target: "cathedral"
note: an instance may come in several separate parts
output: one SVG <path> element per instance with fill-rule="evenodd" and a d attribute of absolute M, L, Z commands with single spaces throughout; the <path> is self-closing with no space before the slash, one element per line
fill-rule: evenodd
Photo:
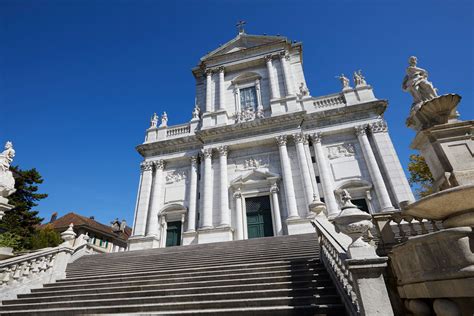
<path fill-rule="evenodd" d="M 169 126 L 166 112 L 160 117 L 153 115 L 143 143 L 136 148 L 143 157 L 132 235 L 128 241 L 130 250 L 196 244 L 315 232 L 310 222 L 317 211 L 323 211 L 330 220 L 340 213 L 340 196 L 343 189 L 349 191 L 353 203 L 363 210 L 371 214 L 399 209 L 399 203 L 414 198 L 388 132 L 387 124 L 383 117 L 388 101 L 378 99 L 360 71 L 354 72 L 353 83 L 344 75 L 340 75 L 341 90 L 333 94 L 313 97 L 308 89 L 303 69 L 302 43 L 294 42 L 283 36 L 250 35 L 241 29 L 236 37 L 201 58 L 198 64 L 192 71 L 196 84 L 195 108 L 189 110 L 191 118 L 187 123 Z"/>

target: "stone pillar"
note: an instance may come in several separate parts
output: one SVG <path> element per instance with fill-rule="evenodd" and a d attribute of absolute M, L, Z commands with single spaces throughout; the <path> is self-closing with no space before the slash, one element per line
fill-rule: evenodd
<path fill-rule="evenodd" d="M 146 227 L 150 198 L 151 189 L 152 185 L 152 173 L 153 167 L 152 162 L 145 161 L 141 163 L 141 181 L 135 221 L 133 236 L 145 236 Z"/>
<path fill-rule="evenodd" d="M 273 212 L 273 218 L 275 231 L 275 235 L 278 236 L 283 235 L 282 224 L 281 219 L 281 215 L 278 197 L 278 192 L 279 190 L 277 185 L 273 184 L 270 189 L 271 196 L 272 200 Z"/>
<path fill-rule="evenodd" d="M 297 209 L 297 205 L 295 196 L 295 192 L 292 175 L 291 166 L 288 154 L 286 145 L 287 141 L 287 135 L 276 136 L 277 145 L 278 144 L 284 183 L 288 214 L 288 219 L 299 218 Z"/>
<path fill-rule="evenodd" d="M 159 236 L 159 227 L 158 216 L 159 210 L 161 206 L 161 192 L 163 184 L 163 172 L 165 164 L 163 160 L 156 161 L 152 161 L 155 169 L 155 174 L 153 180 L 153 185 L 151 201 L 148 214 L 147 223 L 147 236 Z"/>
<path fill-rule="evenodd" d="M 219 67 L 219 109 L 221 110 L 225 110 L 225 98 L 224 71 L 225 71 L 224 67 Z"/>
<path fill-rule="evenodd" d="M 308 166 L 309 169 L 311 182 L 313 189 L 314 194 L 317 199 L 320 200 L 320 196 L 318 186 L 316 180 L 315 172 L 313 167 L 313 163 L 311 157 L 311 152 L 309 146 L 309 140 L 308 142 L 309 137 L 307 136 L 305 139 L 304 144 L 303 142 L 306 157 Z"/>
<path fill-rule="evenodd" d="M 233 194 L 234 200 L 235 198 L 236 214 L 236 239 L 239 240 L 243 240 L 244 238 L 244 231 L 243 216 L 242 199 L 242 195 L 240 189 Z"/>
<path fill-rule="evenodd" d="M 285 86 L 286 88 L 286 95 L 294 95 L 294 87 L 293 83 L 291 70 L 289 64 L 290 55 L 286 53 L 288 52 L 283 52 L 281 53 L 280 54 L 280 58 L 283 70 Z"/>
<path fill-rule="evenodd" d="M 319 173 L 321 179 L 321 183 L 324 195 L 325 204 L 327 209 L 328 217 L 331 218 L 335 216 L 339 213 L 339 209 L 338 204 L 335 197 L 331 172 L 328 165 L 327 160 L 325 155 L 321 144 L 322 134 L 320 133 L 315 133 L 310 136 L 312 141 L 315 154 L 316 161 Z"/>
<path fill-rule="evenodd" d="M 212 110 L 212 71 L 211 69 L 207 69 L 206 72 L 206 100 L 205 111 L 207 112 L 211 112 Z"/>
<path fill-rule="evenodd" d="M 227 160 L 228 148 L 229 147 L 225 146 L 218 147 L 219 156 L 220 178 L 219 182 L 220 186 L 220 209 L 221 213 L 220 222 L 219 226 L 224 227 L 230 227 L 230 214 L 228 196 L 228 185 L 227 164 Z"/>
<path fill-rule="evenodd" d="M 381 208 L 380 212 L 393 210 L 393 206 L 392 204 L 380 170 L 373 152 L 366 134 L 366 125 L 355 126 L 355 131 L 362 149 L 363 154 L 371 177 L 373 182 L 375 191 L 377 195 Z"/>
<path fill-rule="evenodd" d="M 267 55 L 265 58 L 267 67 L 269 83 L 270 91 L 270 99 L 274 99 L 277 98 L 277 91 L 275 79 L 273 74 L 272 61 L 272 55 Z"/>
<path fill-rule="evenodd" d="M 414 201 L 415 199 L 403 169 L 388 132 L 388 128 L 386 123 L 384 120 L 380 120 L 369 125 L 373 140 L 379 154 L 380 160 L 386 173 L 395 197 L 397 204 L 403 201 Z"/>
<path fill-rule="evenodd" d="M 306 204 L 307 207 L 313 200 L 313 194 L 314 194 L 310 176 L 310 173 L 308 165 L 304 148 L 304 143 L 306 140 L 306 136 L 302 133 L 298 133 L 293 135 L 296 146 L 298 160 L 300 171 L 302 177 L 305 194 Z"/>
<path fill-rule="evenodd" d="M 213 196 L 212 167 L 212 148 L 202 149 L 202 157 L 204 161 L 204 174 L 203 203 L 202 216 L 203 218 L 201 224 L 201 228 L 209 228 L 213 227 L 212 201 Z"/>
<path fill-rule="evenodd" d="M 189 182 L 190 187 L 189 202 L 188 219 L 187 223 L 186 232 L 194 232 L 196 223 L 196 215 L 197 193 L 197 167 L 198 169 L 197 162 L 197 156 L 192 156 L 190 159 L 191 164 L 190 177 L 190 184 Z"/>

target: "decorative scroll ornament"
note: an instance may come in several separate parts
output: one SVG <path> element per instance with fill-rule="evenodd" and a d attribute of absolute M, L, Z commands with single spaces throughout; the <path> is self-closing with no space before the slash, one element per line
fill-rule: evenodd
<path fill-rule="evenodd" d="M 163 170 L 165 166 L 165 164 L 164 160 L 160 160 L 162 159 L 155 161 L 153 161 L 153 164 L 156 170 L 159 169 Z"/>
<path fill-rule="evenodd" d="M 186 179 L 187 177 L 187 172 L 182 170 L 176 170 L 171 172 L 166 175 L 166 183 L 176 183 Z"/>
<path fill-rule="evenodd" d="M 353 144 L 351 143 L 346 143 L 335 146 L 328 147 L 328 158 L 331 159 L 335 159 L 344 157 L 348 157 L 355 156 L 355 149 Z"/>
<path fill-rule="evenodd" d="M 366 133 L 366 131 L 367 125 L 358 125 L 360 126 L 355 126 L 354 129 L 355 129 L 355 133 L 357 136 L 361 135 L 365 135 Z"/>

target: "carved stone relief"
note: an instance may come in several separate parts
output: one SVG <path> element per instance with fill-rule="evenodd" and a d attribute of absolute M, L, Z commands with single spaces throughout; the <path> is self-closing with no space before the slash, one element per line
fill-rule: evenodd
<path fill-rule="evenodd" d="M 334 159 L 344 157 L 350 157 L 355 156 L 355 149 L 353 144 L 351 143 L 343 143 L 345 144 L 341 144 L 334 146 L 332 146 L 328 147 L 328 158 L 330 159 Z"/>
<path fill-rule="evenodd" d="M 183 170 L 177 170 L 169 172 L 166 176 L 166 182 L 167 184 L 181 182 L 181 181 L 186 179 L 187 177 L 187 172 Z"/>

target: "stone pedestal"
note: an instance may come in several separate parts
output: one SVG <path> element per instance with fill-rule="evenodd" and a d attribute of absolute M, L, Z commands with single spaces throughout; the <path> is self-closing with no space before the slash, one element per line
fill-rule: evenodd
<path fill-rule="evenodd" d="M 229 227 L 221 227 L 217 228 L 213 228 L 205 229 L 207 228 L 202 228 L 198 230 L 198 243 L 200 244 L 218 242 L 228 241 L 232 241 L 233 239 L 233 229 Z"/>
<path fill-rule="evenodd" d="M 137 237 L 130 237 L 128 240 L 128 249 L 131 250 L 138 250 L 155 248 L 159 248 L 160 246 L 160 240 L 158 237 L 154 236 L 150 236 L 144 237 L 139 236 Z"/>
<path fill-rule="evenodd" d="M 313 233 L 314 229 L 311 224 L 309 219 L 303 218 L 288 218 L 286 221 L 288 235 L 295 235 L 300 234 Z"/>
<path fill-rule="evenodd" d="M 195 231 L 190 231 L 186 232 L 183 232 L 182 237 L 183 241 L 183 245 L 187 245 L 196 244 L 198 243 L 198 233 Z"/>
<path fill-rule="evenodd" d="M 6 211 L 11 210 L 14 206 L 11 205 L 6 202 L 0 200 L 0 219 L 1 221 Z"/>

